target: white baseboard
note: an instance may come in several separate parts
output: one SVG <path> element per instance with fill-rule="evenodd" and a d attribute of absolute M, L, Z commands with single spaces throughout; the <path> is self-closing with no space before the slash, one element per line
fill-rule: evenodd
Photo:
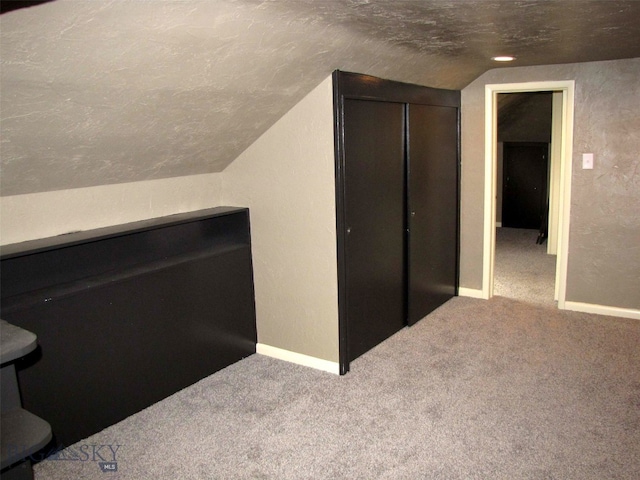
<path fill-rule="evenodd" d="M 502 226 L 502 222 L 496 222 L 496 227 L 501 228 Z"/>
<path fill-rule="evenodd" d="M 484 299 L 486 298 L 484 294 L 483 290 L 474 289 L 462 287 L 458 287 L 458 296 L 474 298 Z"/>
<path fill-rule="evenodd" d="M 621 317 L 640 320 L 640 310 L 634 309 L 629 309 L 602 305 L 577 302 L 565 301 L 564 304 L 564 309 L 567 310 L 604 315 Z"/>
<path fill-rule="evenodd" d="M 283 349 L 264 344 L 258 343 L 256 346 L 257 353 L 263 355 L 312 368 L 339 375 L 339 363 L 330 361 Z"/>

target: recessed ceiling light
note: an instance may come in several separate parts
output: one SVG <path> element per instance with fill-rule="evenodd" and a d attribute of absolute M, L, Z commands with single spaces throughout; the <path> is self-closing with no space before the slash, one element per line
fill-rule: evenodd
<path fill-rule="evenodd" d="M 494 56 L 496 57 L 492 57 L 492 60 L 499 62 L 509 62 L 515 60 L 515 57 L 511 56 Z"/>

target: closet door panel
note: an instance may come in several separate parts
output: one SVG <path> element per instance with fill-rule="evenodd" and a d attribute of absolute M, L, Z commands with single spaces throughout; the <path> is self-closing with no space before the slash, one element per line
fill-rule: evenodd
<path fill-rule="evenodd" d="M 414 324 L 456 294 L 458 262 L 458 149 L 457 145 L 458 119 L 457 109 L 453 107 L 410 104 L 408 116 L 408 223 L 409 228 L 408 251 L 408 324 Z"/>
<path fill-rule="evenodd" d="M 353 360 L 405 326 L 404 287 L 404 215 L 405 201 L 404 168 L 405 149 L 404 134 L 404 104 L 398 103 L 344 99 L 344 150 L 346 160 L 344 170 L 344 194 L 346 262 L 347 281 L 346 288 L 348 327 L 348 359 Z"/>

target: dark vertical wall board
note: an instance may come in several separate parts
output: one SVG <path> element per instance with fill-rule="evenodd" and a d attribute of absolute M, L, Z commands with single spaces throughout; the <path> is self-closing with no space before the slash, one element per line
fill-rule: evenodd
<path fill-rule="evenodd" d="M 458 264 L 458 244 L 457 240 L 459 220 L 458 209 L 458 109 L 453 106 L 408 105 L 408 211 L 408 220 L 408 324 L 414 324 L 449 299 L 457 294 Z"/>
<path fill-rule="evenodd" d="M 67 446 L 135 413 L 230 364 L 255 352 L 256 338 L 254 296 L 248 209 L 221 208 L 192 213 L 8 246 L 2 252 L 2 318 L 37 334 L 39 346 L 34 354 L 25 358 L 19 373 L 24 406 L 51 424 L 57 446 Z"/>
<path fill-rule="evenodd" d="M 345 201 L 345 243 L 348 273 L 347 290 L 348 348 L 351 361 L 404 327 L 404 180 L 405 176 L 404 105 L 400 103 L 345 99 L 344 104 L 345 128 L 344 145 L 346 158 L 344 183 Z"/>
<path fill-rule="evenodd" d="M 405 325 L 421 318 L 457 292 L 459 229 L 459 128 L 460 92 L 401 83 L 349 72 L 335 71 L 333 75 L 334 89 L 334 104 L 336 200 L 340 350 L 340 373 L 347 373 L 351 361 Z M 417 134 L 413 146 L 409 144 L 410 115 L 414 105 L 436 107 L 433 111 L 444 112 L 446 125 L 437 125 L 443 118 L 426 118 L 428 132 L 425 142 L 420 142 Z M 410 148 L 416 155 L 414 162 L 435 160 L 437 166 L 427 177 L 428 187 L 415 180 L 412 185 L 410 166 L 412 155 Z M 417 193 L 412 205 L 418 215 L 418 200 L 436 201 L 423 210 L 420 206 L 419 218 L 424 218 L 427 211 L 438 210 L 437 216 L 429 215 L 427 222 L 413 223 L 414 234 L 410 235 L 411 224 L 409 207 L 411 188 Z M 427 299 L 416 301 L 414 293 L 422 296 L 426 287 L 430 291 Z M 446 248 L 425 255 L 430 247 L 446 244 Z M 425 146 L 427 142 L 442 142 L 447 146 Z M 430 235 L 425 244 L 420 243 L 422 235 Z M 416 175 L 422 171 L 419 165 L 413 164 Z M 395 250 L 401 237 L 402 252 Z M 419 268 L 409 266 L 415 262 L 422 262 Z M 437 184 L 446 176 L 446 185 Z M 401 306 L 397 305 L 398 294 L 401 298 Z M 412 288 L 410 283 L 420 281 Z"/>

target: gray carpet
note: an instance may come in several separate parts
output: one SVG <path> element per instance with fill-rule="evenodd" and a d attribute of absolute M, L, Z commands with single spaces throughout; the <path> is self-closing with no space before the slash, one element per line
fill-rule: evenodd
<path fill-rule="evenodd" d="M 494 282 L 494 295 L 498 295 L 521 300 L 525 302 L 551 306 L 555 305 L 554 298 L 556 262 L 556 256 L 547 254 L 547 243 L 536 245 L 538 230 L 507 228 L 496 228 L 496 240 Z"/>
<path fill-rule="evenodd" d="M 640 321 L 558 310 L 502 297 L 488 301 L 456 297 L 414 326 L 403 330 L 352 363 L 352 372 L 341 377 L 257 355 L 243 360 L 62 452 L 59 459 L 45 460 L 35 466 L 36 479 L 412 479 L 639 479 L 640 471 Z M 101 445 L 120 445 L 116 455 L 118 473 L 102 473 L 96 456 L 81 454 Z M 108 449 L 101 449 L 103 460 L 112 460 Z"/>

